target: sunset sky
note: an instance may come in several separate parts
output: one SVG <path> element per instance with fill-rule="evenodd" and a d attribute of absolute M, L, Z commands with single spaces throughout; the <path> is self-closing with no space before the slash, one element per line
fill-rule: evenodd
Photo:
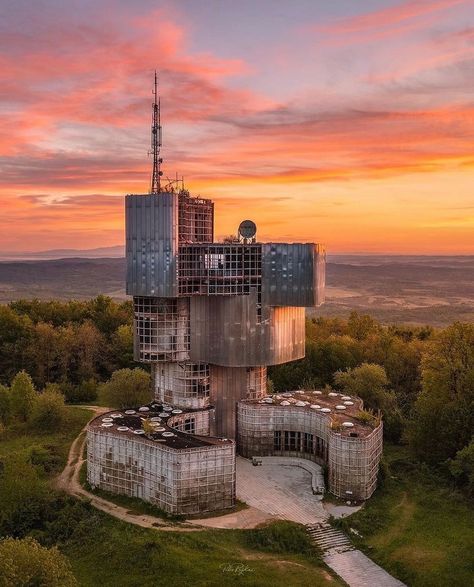
<path fill-rule="evenodd" d="M 153 70 L 159 70 L 162 110 L 164 171 L 168 176 L 184 175 L 190 191 L 215 200 L 217 236 L 234 232 L 242 218 L 255 220 L 260 240 L 323 241 L 330 253 L 359 252 L 474 254 L 474 0 L 153 0 L 2 0 L 0 7 L 0 251 L 31 251 L 58 248 L 91 248 L 124 243 L 123 194 L 148 192 L 151 163 L 149 156 Z"/>

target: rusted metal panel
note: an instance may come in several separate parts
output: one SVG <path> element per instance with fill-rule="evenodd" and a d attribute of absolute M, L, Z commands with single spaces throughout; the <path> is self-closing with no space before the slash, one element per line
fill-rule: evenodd
<path fill-rule="evenodd" d="M 126 195 L 126 253 L 127 267 L 126 290 L 127 294 L 137 296 L 177 297 L 178 293 L 177 263 L 178 245 L 178 195 L 173 193 L 160 193 L 143 196 L 139 195 Z"/>

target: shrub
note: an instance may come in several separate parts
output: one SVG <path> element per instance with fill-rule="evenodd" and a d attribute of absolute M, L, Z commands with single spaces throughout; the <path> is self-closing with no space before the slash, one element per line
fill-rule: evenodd
<path fill-rule="evenodd" d="M 136 406 L 148 403 L 152 400 L 151 383 L 151 379 L 149 373 L 139 368 L 133 369 L 122 369 L 114 372 L 110 380 L 99 387 L 99 396 L 102 403 L 110 407 L 122 409 Z"/>
<path fill-rule="evenodd" d="M 50 432 L 58 429 L 63 423 L 65 415 L 65 411 L 64 396 L 56 391 L 46 391 L 35 398 L 31 412 L 29 421 L 31 426 L 35 429 L 42 432 Z"/>
<path fill-rule="evenodd" d="M 19 539 L 7 538 L 0 541 L 0 587 L 26 587 L 37 586 L 60 587 L 75 587 L 77 582 L 72 572 L 67 558 L 62 555 L 56 547 L 49 549 L 42 547 L 38 542 L 31 538 Z"/>
<path fill-rule="evenodd" d="M 11 416 L 20 420 L 21 421 L 27 421 L 32 409 L 34 401 L 36 397 L 36 392 L 31 378 L 25 371 L 21 371 L 13 378 L 10 389 L 10 410 Z"/>
<path fill-rule="evenodd" d="M 83 381 L 77 385 L 70 384 L 64 385 L 64 391 L 67 402 L 72 403 L 84 403 L 93 402 L 97 400 L 98 382 L 93 378 Z"/>

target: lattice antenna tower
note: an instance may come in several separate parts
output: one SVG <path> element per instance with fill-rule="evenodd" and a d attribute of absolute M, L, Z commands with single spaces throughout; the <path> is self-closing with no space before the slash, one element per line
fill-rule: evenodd
<path fill-rule="evenodd" d="M 161 170 L 161 164 L 163 160 L 160 156 L 160 151 L 162 144 L 162 130 L 160 118 L 160 99 L 158 96 L 158 82 L 157 73 L 155 69 L 154 86 L 154 99 L 153 106 L 151 143 L 153 158 L 153 168 L 150 189 L 150 194 L 159 193 L 161 192 L 161 177 L 163 173 Z"/>

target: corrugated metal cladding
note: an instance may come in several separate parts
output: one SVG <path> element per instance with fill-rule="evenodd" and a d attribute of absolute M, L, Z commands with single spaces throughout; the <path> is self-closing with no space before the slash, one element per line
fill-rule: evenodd
<path fill-rule="evenodd" d="M 322 304 L 324 295 L 325 259 L 324 247 L 311 243 L 263 243 L 262 248 L 262 304 L 272 306 L 288 306 L 311 307 Z"/>
<path fill-rule="evenodd" d="M 173 193 L 162 193 L 146 195 L 126 195 L 126 248 L 127 270 L 126 294 L 137 296 L 177 297 L 178 293 L 177 263 L 178 243 L 178 195 Z"/>
<path fill-rule="evenodd" d="M 256 295 L 254 291 L 249 295 L 226 297 L 191 297 L 190 314 L 191 347 L 190 354 L 191 360 L 198 362 L 206 362 L 217 365 L 236 367 L 280 364 L 302 358 L 305 353 L 305 315 L 303 307 L 268 308 L 260 323 L 256 311 Z"/>

